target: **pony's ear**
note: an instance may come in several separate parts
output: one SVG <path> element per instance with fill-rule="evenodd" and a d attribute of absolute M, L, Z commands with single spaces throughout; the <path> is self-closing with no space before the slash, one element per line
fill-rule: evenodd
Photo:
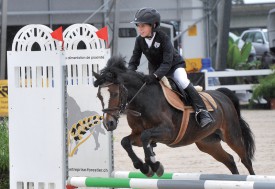
<path fill-rule="evenodd" d="M 105 78 L 103 77 L 99 74 L 93 71 L 92 70 L 93 75 L 96 79 L 96 81 L 94 81 L 94 87 L 97 87 L 105 82 Z"/>
<path fill-rule="evenodd" d="M 92 71 L 93 75 L 96 79 L 99 79 L 100 75 L 101 74 L 99 74 L 94 71 Z"/>

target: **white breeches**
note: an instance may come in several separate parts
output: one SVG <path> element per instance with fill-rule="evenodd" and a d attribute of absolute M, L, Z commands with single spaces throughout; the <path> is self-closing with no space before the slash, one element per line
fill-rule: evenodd
<path fill-rule="evenodd" d="M 190 81 L 187 77 L 187 74 L 184 68 L 178 68 L 174 71 L 173 76 L 173 77 L 183 88 L 184 89 L 189 85 Z"/>

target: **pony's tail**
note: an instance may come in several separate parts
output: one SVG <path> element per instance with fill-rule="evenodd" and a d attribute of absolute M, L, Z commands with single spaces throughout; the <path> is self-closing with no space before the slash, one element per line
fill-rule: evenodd
<path fill-rule="evenodd" d="M 249 158 L 249 159 L 254 160 L 255 146 L 254 136 L 250 128 L 248 123 L 241 117 L 239 100 L 237 97 L 230 89 L 226 88 L 220 88 L 216 90 L 220 92 L 221 92 L 231 99 L 230 100 L 233 102 L 233 103 L 238 115 L 240 125 L 242 133 L 244 145 L 245 145 L 246 151 Z"/>

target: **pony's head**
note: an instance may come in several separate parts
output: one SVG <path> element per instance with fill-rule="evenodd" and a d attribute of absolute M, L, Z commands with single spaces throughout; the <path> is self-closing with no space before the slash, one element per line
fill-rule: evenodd
<path fill-rule="evenodd" d="M 124 57 L 120 56 L 112 56 L 108 61 L 106 67 L 101 70 L 100 73 L 101 74 L 94 73 L 94 77 L 95 76 L 97 80 L 94 82 L 94 86 L 97 87 L 104 84 L 106 85 L 106 83 L 121 83 L 123 82 L 122 75 L 124 73 L 128 70 L 126 66 L 126 62 Z"/>
<path fill-rule="evenodd" d="M 128 92 L 124 85 L 124 83 L 126 76 L 129 71 L 126 66 L 126 62 L 124 58 L 120 56 L 114 56 L 109 59 L 105 68 L 101 70 L 100 74 L 93 73 L 97 80 L 93 83 L 95 87 L 99 87 L 97 96 L 100 100 L 103 108 L 104 117 L 103 124 L 106 130 L 109 131 L 116 129 L 118 121 L 120 115 L 125 109 L 127 101 Z"/>

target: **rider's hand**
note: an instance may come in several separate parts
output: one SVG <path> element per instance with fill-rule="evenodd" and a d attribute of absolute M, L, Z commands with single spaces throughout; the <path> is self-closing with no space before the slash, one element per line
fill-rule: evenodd
<path fill-rule="evenodd" d="M 145 75 L 144 78 L 144 82 L 147 82 L 145 83 L 150 84 L 158 81 L 158 78 L 153 74 L 149 74 L 151 75 Z"/>
<path fill-rule="evenodd" d="M 128 70 L 135 71 L 136 71 L 136 67 L 131 65 L 129 67 L 128 65 Z"/>

